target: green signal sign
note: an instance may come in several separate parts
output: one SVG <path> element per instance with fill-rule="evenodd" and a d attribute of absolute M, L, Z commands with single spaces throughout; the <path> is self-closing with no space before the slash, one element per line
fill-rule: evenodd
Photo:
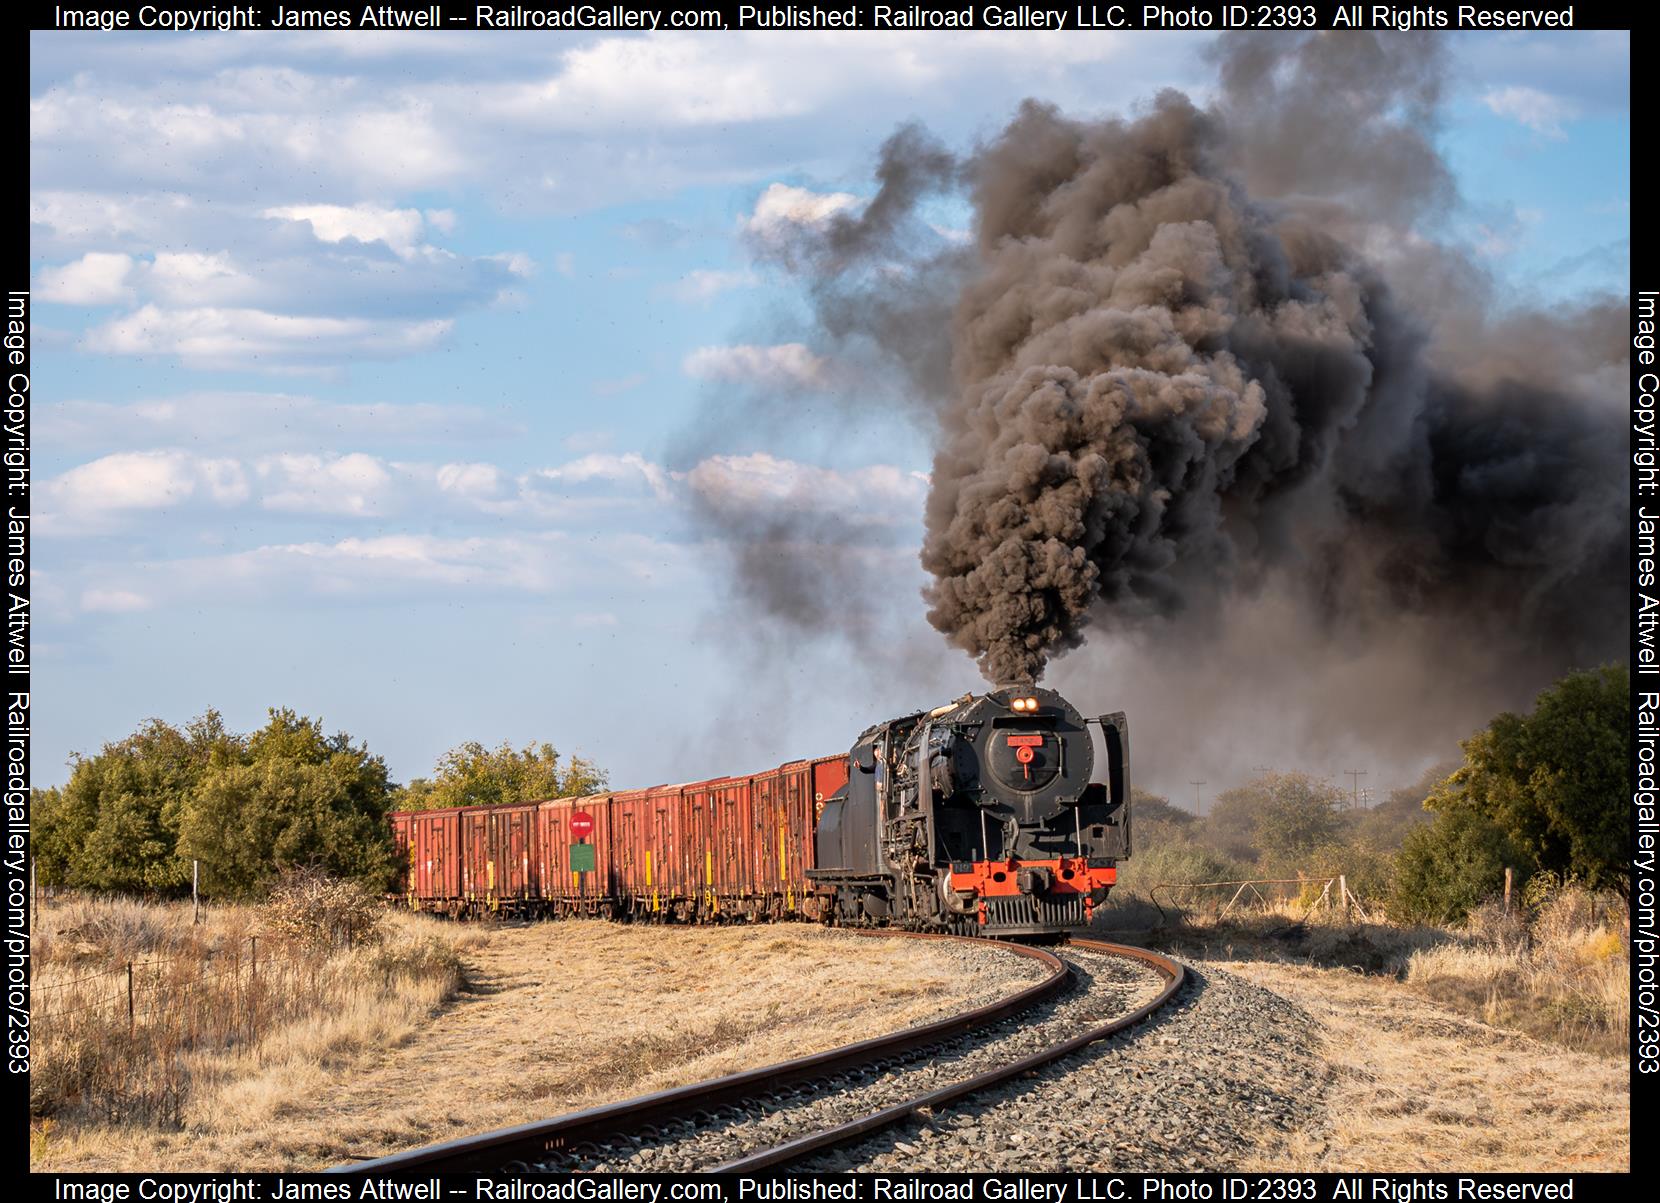
<path fill-rule="evenodd" d="M 569 867 L 572 872 L 593 872 L 596 868 L 595 847 L 588 843 L 575 843 L 570 846 Z"/>

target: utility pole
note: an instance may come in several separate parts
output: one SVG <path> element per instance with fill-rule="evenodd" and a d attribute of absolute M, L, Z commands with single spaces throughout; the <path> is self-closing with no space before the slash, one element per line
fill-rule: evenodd
<path fill-rule="evenodd" d="M 1195 785 L 1195 805 L 1196 817 L 1202 817 L 1202 801 L 1199 787 L 1206 785 L 1208 781 L 1190 779 L 1190 784 Z"/>
<path fill-rule="evenodd" d="M 1358 810 L 1360 801 L 1359 790 L 1359 777 L 1368 775 L 1368 770 L 1344 770 L 1344 773 L 1352 777 L 1354 788 L 1354 808 Z"/>

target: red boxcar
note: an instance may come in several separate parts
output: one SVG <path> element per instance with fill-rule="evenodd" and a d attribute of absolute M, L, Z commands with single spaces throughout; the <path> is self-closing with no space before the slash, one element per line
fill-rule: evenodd
<path fill-rule="evenodd" d="M 536 809 L 536 827 L 542 897 L 549 911 L 559 914 L 611 915 L 614 908 L 611 859 L 611 795 L 598 795 L 589 797 L 558 799 L 540 803 Z M 585 836 L 574 833 L 571 820 L 573 815 L 585 815 L 592 827 Z M 573 850 L 585 844 L 590 852 L 582 857 Z M 573 859 L 581 863 L 573 868 Z"/>
<path fill-rule="evenodd" d="M 449 902 L 461 898 L 460 810 L 450 809 L 398 813 L 392 816 L 395 839 L 405 854 L 407 862 L 406 890 L 411 902 Z"/>
<path fill-rule="evenodd" d="M 813 832 L 821 804 L 847 781 L 845 756 L 795 762 L 759 774 L 532 804 L 397 813 L 392 816 L 393 833 L 407 860 L 406 895 L 412 906 L 458 914 L 473 911 L 634 916 L 685 921 L 774 918 L 795 914 L 819 917 L 821 903 L 804 874 L 813 864 Z M 584 836 L 572 830 L 572 816 L 585 813 L 592 828 Z"/>
<path fill-rule="evenodd" d="M 537 908 L 541 898 L 540 877 L 533 849 L 536 804 L 472 807 L 460 809 L 461 843 L 461 891 L 464 901 L 493 911 L 528 912 Z"/>

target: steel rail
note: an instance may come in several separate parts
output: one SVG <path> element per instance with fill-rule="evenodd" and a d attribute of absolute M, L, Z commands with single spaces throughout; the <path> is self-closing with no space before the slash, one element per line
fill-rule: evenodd
<path fill-rule="evenodd" d="M 1007 997 L 927 1024 L 776 1064 L 568 1114 L 327 1169 L 324 1173 L 338 1175 L 398 1174 L 412 1172 L 501 1172 L 504 1166 L 583 1145 L 610 1142 L 633 1133 L 818 1078 L 849 1071 L 886 1057 L 898 1055 L 990 1025 L 1033 1007 L 1064 989 L 1071 973 L 1066 963 L 1045 948 L 939 933 L 849 929 L 859 935 L 957 941 L 975 947 L 993 946 L 1038 961 L 1051 971 L 1046 978 Z"/>
<path fill-rule="evenodd" d="M 1165 988 L 1155 998 L 1128 1014 L 1078 1034 L 1015 1061 L 845 1123 L 725 1162 L 707 1171 L 713 1173 L 748 1172 L 781 1167 L 814 1153 L 903 1122 L 924 1108 L 936 1108 L 1000 1084 L 1055 1061 L 1090 1044 L 1135 1026 L 1171 1001 L 1181 989 L 1187 976 L 1182 964 L 1146 949 L 1094 940 L 1076 939 L 1069 941 L 1070 947 L 1137 960 L 1152 966 L 1166 978 Z"/>

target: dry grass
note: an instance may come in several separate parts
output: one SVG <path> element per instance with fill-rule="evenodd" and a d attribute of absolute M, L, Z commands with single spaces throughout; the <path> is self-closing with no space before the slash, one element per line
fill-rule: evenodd
<path fill-rule="evenodd" d="M 962 961 L 936 943 L 865 938 L 803 926 L 747 928 L 651 928 L 582 921 L 486 930 L 404 919 L 406 924 L 464 935 L 469 988 L 443 1006 L 441 993 L 407 993 L 394 1005 L 376 1005 L 368 996 L 349 1006 L 335 1006 L 220 1064 L 215 1088 L 187 1107 L 181 1131 L 115 1124 L 61 1125 L 35 1144 L 35 1170 L 305 1170 L 515 1123 L 797 1056 L 924 1021 L 961 1003 L 1014 988 L 1010 981 L 962 973 Z"/>
<path fill-rule="evenodd" d="M 1624 1050 L 1629 1038 L 1630 968 L 1623 908 L 1616 899 L 1569 886 L 1552 891 L 1529 907 L 1517 906 L 1507 915 L 1496 902 L 1477 909 L 1467 924 L 1455 930 L 1364 921 L 1337 908 L 1308 907 L 1309 898 L 1237 910 L 1222 918 L 1214 910 L 1168 913 L 1124 910 L 1119 922 L 1132 915 L 1144 921 L 1139 937 L 1200 959 L 1263 959 L 1360 970 L 1402 980 L 1418 993 L 1474 1017 L 1577 1049 L 1615 1056 Z"/>
<path fill-rule="evenodd" d="M 425 1022 L 462 984 L 460 947 L 477 936 L 404 915 L 391 923 L 375 942 L 350 948 L 301 949 L 270 937 L 251 908 L 215 908 L 200 926 L 191 925 L 189 905 L 154 905 L 128 900 L 84 900 L 48 906 L 39 917 L 33 1005 L 34 1044 L 31 1071 L 31 1162 L 34 1169 L 81 1168 L 79 1150 L 113 1135 L 142 1144 L 236 1106 L 250 1083 L 295 1067 L 340 1064 Z M 129 1014 L 126 964 L 133 963 L 133 1003 Z M 259 937 L 256 967 L 253 939 Z"/>
<path fill-rule="evenodd" d="M 1526 922 L 1491 905 L 1475 912 L 1463 939 L 1413 953 L 1406 962 L 1405 980 L 1423 993 L 1500 1026 L 1513 1027 L 1578 1048 L 1618 1056 L 1629 1043 L 1630 987 L 1629 952 L 1621 925 L 1597 899 L 1579 890 L 1566 890 L 1549 897 Z"/>
<path fill-rule="evenodd" d="M 1481 909 L 1457 931 L 1363 921 L 1338 909 L 1307 909 L 1308 898 L 1218 916 L 1214 907 L 1147 924 L 1141 938 L 1239 974 L 1301 1005 L 1320 1025 L 1320 1048 L 1333 1073 L 1326 1120 L 1253 1169 L 1305 1172 L 1613 1171 L 1630 1169 L 1629 1061 L 1625 1050 L 1629 1009 L 1629 956 L 1619 904 L 1569 887 L 1506 915 L 1496 905 Z"/>
<path fill-rule="evenodd" d="M 1630 1098 L 1628 1061 L 1564 1049 L 1466 1017 L 1422 997 L 1408 985 L 1347 970 L 1241 960 L 1221 966 L 1295 1001 L 1321 1024 L 1321 1052 L 1333 1069 L 1327 1124 L 1299 1134 L 1266 1165 L 1239 1167 L 1294 1172 L 1473 1172 L 1624 1171 L 1630 1169 Z"/>

